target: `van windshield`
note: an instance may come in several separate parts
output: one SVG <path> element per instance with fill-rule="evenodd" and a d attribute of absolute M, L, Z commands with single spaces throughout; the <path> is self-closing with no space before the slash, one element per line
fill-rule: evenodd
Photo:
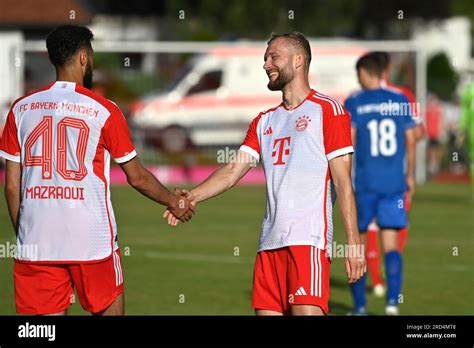
<path fill-rule="evenodd" d="M 222 70 L 214 70 L 206 73 L 202 75 L 198 82 L 188 91 L 187 95 L 190 95 L 217 90 L 221 86 L 222 78 Z"/>
<path fill-rule="evenodd" d="M 195 60 L 191 59 L 181 68 L 171 82 L 168 83 L 163 89 L 164 92 L 170 92 L 175 89 L 178 84 L 185 78 L 192 69 L 194 66 L 193 61 Z"/>

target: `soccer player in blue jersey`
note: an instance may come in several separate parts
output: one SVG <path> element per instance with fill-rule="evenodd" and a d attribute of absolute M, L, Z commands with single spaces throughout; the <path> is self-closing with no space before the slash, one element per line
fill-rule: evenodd
<path fill-rule="evenodd" d="M 385 266 L 388 290 L 387 292 L 386 315 L 395 315 L 399 313 L 398 305 L 402 282 L 402 258 L 398 248 L 399 231 L 407 224 L 404 195 L 407 190 L 411 196 L 414 192 L 415 154 L 415 134 L 414 129 L 416 125 L 411 116 L 411 105 L 407 97 L 400 93 L 382 88 L 382 70 L 377 60 L 373 56 L 365 55 L 358 60 L 356 67 L 361 90 L 351 95 L 345 102 L 345 106 L 351 115 L 353 144 L 355 145 L 355 174 L 354 181 L 358 215 L 358 225 L 364 243 L 369 223 L 375 218 L 381 230 L 382 248 L 385 254 Z M 353 314 L 366 315 L 365 275 L 351 286 L 354 302 Z"/>

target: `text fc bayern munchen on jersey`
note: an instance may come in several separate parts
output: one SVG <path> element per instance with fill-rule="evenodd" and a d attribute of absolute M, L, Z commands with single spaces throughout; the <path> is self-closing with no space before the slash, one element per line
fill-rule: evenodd
<path fill-rule="evenodd" d="M 3 135 L 0 141 L 0 155 L 8 160 L 21 163 L 22 168 L 21 185 L 21 199 L 17 243 L 17 250 L 26 250 L 25 246 L 36 246 L 37 253 L 17 253 L 16 260 L 27 262 L 56 262 L 63 263 L 99 261 L 108 257 L 117 249 L 117 229 L 109 192 L 109 177 L 110 155 L 120 164 L 137 156 L 124 116 L 115 104 L 72 82 L 56 81 L 40 90 L 15 101 L 8 115 Z"/>
<path fill-rule="evenodd" d="M 292 245 L 312 245 L 327 252 L 330 257 L 332 253 L 332 211 L 335 195 L 329 168 L 329 161 L 333 158 L 353 152 L 350 124 L 350 115 L 339 102 L 332 98 L 311 90 L 310 94 L 296 108 L 288 109 L 282 104 L 259 114 L 252 122 L 240 150 L 249 154 L 258 160 L 262 160 L 266 178 L 267 198 L 266 210 L 261 233 L 258 250 L 270 250 Z"/>

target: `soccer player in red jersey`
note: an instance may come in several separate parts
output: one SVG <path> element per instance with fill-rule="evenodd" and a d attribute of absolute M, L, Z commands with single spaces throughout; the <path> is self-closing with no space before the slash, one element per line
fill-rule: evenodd
<path fill-rule="evenodd" d="M 311 51 L 308 40 L 300 33 L 294 32 L 282 35 L 274 35 L 270 40 L 264 56 L 264 69 L 269 79 L 268 88 L 273 91 L 282 91 L 282 102 L 275 107 L 260 113 L 252 122 L 238 153 L 237 159 L 215 171 L 209 178 L 189 192 L 180 192 L 195 203 L 211 198 L 233 187 L 260 159 L 263 163 L 266 177 L 267 197 L 266 212 L 261 232 L 254 272 L 252 304 L 257 315 L 326 315 L 328 311 L 329 287 L 329 276 L 332 248 L 332 207 L 337 193 L 350 249 L 345 262 L 347 276 L 350 283 L 357 281 L 365 272 L 364 250 L 360 242 L 351 174 L 353 148 L 351 140 L 350 115 L 339 102 L 310 88 L 308 78 Z M 168 210 L 163 214 L 171 225 L 176 225 L 177 219 Z"/>
<path fill-rule="evenodd" d="M 18 314 L 65 315 L 72 301 L 75 287 L 82 307 L 93 314 L 106 315 L 124 315 L 124 284 L 115 218 L 111 202 L 109 173 L 110 156 L 121 166 L 130 185 L 152 200 L 166 206 L 180 221 L 188 221 L 195 210 L 187 199 L 171 193 L 148 171 L 139 162 L 124 116 L 114 103 L 91 92 L 93 57 L 91 42 L 94 36 L 88 28 L 77 26 L 61 26 L 50 33 L 46 41 L 49 57 L 56 70 L 56 80 L 39 90 L 16 100 L 11 107 L 0 143 L 0 155 L 6 159 L 6 197 L 10 215 L 17 237 L 17 251 L 14 267 L 16 309 Z"/>
<path fill-rule="evenodd" d="M 390 71 L 390 56 L 387 52 L 379 51 L 375 51 L 368 54 L 374 57 L 380 64 L 382 71 L 382 87 L 401 93 L 406 96 L 412 106 L 413 118 L 416 124 L 414 131 L 416 142 L 420 141 L 424 137 L 425 131 L 421 118 L 420 110 L 413 94 L 409 88 L 391 83 L 389 79 Z M 381 270 L 380 251 L 378 233 L 378 226 L 374 220 L 369 227 L 366 240 L 366 255 L 368 271 L 372 281 L 373 290 L 376 296 L 383 296 L 385 291 L 383 279 L 381 275 Z M 408 227 L 403 227 L 399 233 L 399 251 L 403 252 L 406 242 L 408 231 Z M 410 210 L 411 198 L 406 193 L 405 202 L 406 212 Z"/>

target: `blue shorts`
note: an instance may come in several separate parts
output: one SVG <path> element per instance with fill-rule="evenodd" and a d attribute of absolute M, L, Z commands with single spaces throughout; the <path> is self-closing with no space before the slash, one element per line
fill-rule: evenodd
<path fill-rule="evenodd" d="M 407 218 L 405 206 L 404 192 L 400 193 L 388 195 L 384 195 L 375 193 L 361 192 L 355 194 L 357 208 L 358 226 L 360 232 L 366 232 L 371 221 L 375 218 L 378 226 L 382 229 L 387 228 L 399 229 L 407 226 Z"/>

